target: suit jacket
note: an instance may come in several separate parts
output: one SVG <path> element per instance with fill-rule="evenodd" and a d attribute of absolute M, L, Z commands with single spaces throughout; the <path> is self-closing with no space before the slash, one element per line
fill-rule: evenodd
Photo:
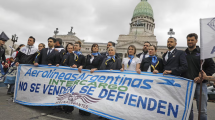
<path fill-rule="evenodd" d="M 47 54 L 48 50 L 48 48 L 44 48 L 44 50 L 43 48 L 37 56 L 35 60 L 35 63 L 40 63 L 44 65 L 52 64 L 53 65 L 60 64 L 60 57 L 59 52 L 53 49 L 51 53 L 49 55 Z"/>
<path fill-rule="evenodd" d="M 73 66 L 74 64 L 77 65 L 77 68 L 81 66 L 83 66 L 84 68 L 85 62 L 85 56 L 83 55 L 79 55 L 79 57 L 77 61 L 76 61 L 74 57 L 76 56 L 74 54 L 70 54 L 68 58 L 67 64 L 69 65 L 67 66 Z"/>
<path fill-rule="evenodd" d="M 141 64 L 140 68 L 142 72 L 143 71 L 147 72 L 147 71 L 150 65 L 151 69 L 151 71 L 152 73 L 154 69 L 151 67 L 152 62 L 152 58 L 150 57 L 146 58 L 145 58 Z M 163 71 L 163 60 L 162 59 L 157 57 L 157 58 L 159 62 L 157 66 L 155 66 L 155 69 L 159 71 L 159 73 L 162 73 Z"/>
<path fill-rule="evenodd" d="M 104 58 L 105 57 L 101 55 L 95 56 L 94 57 L 94 58 L 92 62 L 93 63 L 90 63 L 90 59 L 93 57 L 91 55 L 87 55 L 87 57 L 85 65 L 85 69 L 90 69 L 95 68 L 99 69 L 100 66 Z"/>
<path fill-rule="evenodd" d="M 116 70 L 120 70 L 122 67 L 121 59 L 116 57 L 115 59 L 115 63 L 113 60 L 110 60 L 107 64 L 106 66 L 105 62 L 107 61 L 107 58 L 103 59 L 103 62 L 102 62 L 100 67 L 99 70 L 110 70 L 111 69 Z"/>
<path fill-rule="evenodd" d="M 5 64 L 6 61 L 5 52 L 5 50 L 1 45 L 0 48 L 0 57 L 1 63 L 3 60 Z"/>
<path fill-rule="evenodd" d="M 140 53 L 135 56 L 139 58 L 140 58 L 140 57 L 142 53 Z"/>
<path fill-rule="evenodd" d="M 175 47 L 175 49 L 171 54 L 167 61 L 166 62 L 165 57 L 167 53 L 163 54 L 163 55 L 162 59 L 163 57 L 164 70 L 170 70 L 173 72 L 171 73 L 172 75 L 181 76 L 182 73 L 187 71 L 188 67 L 187 61 L 186 59 L 185 52 L 180 50 L 177 50 Z"/>

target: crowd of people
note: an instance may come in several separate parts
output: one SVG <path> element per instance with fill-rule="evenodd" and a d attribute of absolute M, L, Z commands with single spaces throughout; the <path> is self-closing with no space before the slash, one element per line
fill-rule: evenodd
<path fill-rule="evenodd" d="M 37 48 L 34 46 L 35 38 L 31 36 L 29 38 L 26 46 L 22 44 L 18 47 L 12 56 L 13 61 L 17 67 L 20 64 L 33 64 L 34 66 L 43 65 L 66 66 L 74 68 L 77 68 L 80 73 L 84 69 L 88 69 L 92 73 L 97 70 L 120 70 L 121 72 L 126 71 L 136 71 L 139 75 L 142 72 L 150 72 L 154 74 L 163 73 L 163 75 L 171 74 L 172 75 L 179 76 L 193 80 L 197 83 L 194 97 L 195 96 L 197 103 L 198 108 L 200 93 L 200 78 L 202 77 L 205 79 L 202 81 L 203 87 L 202 85 L 203 90 L 202 95 L 201 120 L 207 120 L 207 80 L 215 80 L 212 76 L 215 72 L 215 62 L 211 59 L 206 59 L 202 67 L 203 77 L 200 70 L 201 66 L 200 53 L 200 48 L 196 45 L 198 41 L 198 34 L 192 33 L 186 36 L 188 48 L 184 51 L 178 50 L 176 49 L 177 43 L 177 39 L 173 37 L 169 37 L 167 41 L 167 52 L 163 54 L 162 58 L 160 58 L 156 55 L 157 49 L 156 45 L 151 45 L 150 42 L 145 42 L 143 48 L 143 52 L 136 54 L 136 48 L 134 45 L 130 45 L 127 50 L 128 57 L 124 58 L 120 58 L 119 54 L 116 52 L 115 43 L 110 41 L 107 45 L 107 51 L 103 53 L 99 53 L 99 44 L 92 44 L 91 50 L 91 54 L 84 56 L 81 52 L 81 48 L 82 46 L 80 40 L 74 43 L 68 43 L 64 49 L 62 43 L 62 39 L 58 38 L 49 37 L 47 41 L 48 41 L 48 47 L 46 48 L 44 43 L 40 43 Z M 3 44 L 7 40 L 0 38 L 1 52 L 0 56 L 5 62 L 4 54 L 2 54 Z M 82 115 L 89 115 L 91 114 L 81 110 L 78 112 Z M 190 120 L 193 120 L 193 108 L 190 114 Z M 75 108 L 69 107 L 71 111 Z M 8 62 L 4 65 L 12 64 Z M 65 106 L 62 108 L 67 109 L 67 107 Z"/>

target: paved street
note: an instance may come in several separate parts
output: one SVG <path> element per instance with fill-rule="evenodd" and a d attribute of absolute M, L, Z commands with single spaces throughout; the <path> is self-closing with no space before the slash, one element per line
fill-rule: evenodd
<path fill-rule="evenodd" d="M 102 120 L 104 119 L 99 119 L 98 116 L 91 114 L 91 116 L 83 116 L 79 115 L 79 112 L 77 108 L 76 107 L 72 114 L 67 114 L 60 110 L 56 109 L 53 108 L 55 107 L 42 107 L 26 106 L 15 103 L 12 102 L 10 95 L 6 95 L 7 88 L 1 88 L 0 86 L 0 120 Z M 215 117 L 214 110 L 215 112 L 215 103 L 211 102 L 208 102 L 208 120 L 213 120 Z M 197 112 L 195 103 L 194 101 L 194 105 L 195 113 L 194 111 L 195 116 L 195 120 L 197 120 Z"/>

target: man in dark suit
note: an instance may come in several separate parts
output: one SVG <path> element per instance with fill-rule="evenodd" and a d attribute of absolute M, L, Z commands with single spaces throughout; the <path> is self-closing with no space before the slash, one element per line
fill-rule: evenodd
<path fill-rule="evenodd" d="M 143 52 L 136 55 L 139 59 L 140 57 L 141 64 L 143 60 L 144 59 L 149 57 L 148 51 L 148 49 L 151 45 L 150 42 L 146 41 L 145 43 L 144 41 Z"/>
<path fill-rule="evenodd" d="M 166 74 L 170 74 L 178 76 L 181 76 L 182 73 L 187 71 L 188 67 L 187 61 L 186 59 L 185 52 L 180 50 L 178 50 L 175 48 L 177 44 L 177 42 L 176 38 L 172 37 L 170 37 L 167 42 L 167 46 L 168 50 L 163 56 L 164 72 L 163 71 L 164 76 Z"/>
<path fill-rule="evenodd" d="M 40 53 L 38 53 L 37 57 L 36 57 L 34 65 L 37 66 L 38 66 L 38 63 L 40 63 L 44 65 L 54 65 L 59 66 L 60 62 L 60 58 L 59 53 L 58 51 L 54 50 L 55 49 L 54 47 L 56 40 L 56 39 L 52 37 L 48 38 L 48 47 L 50 48 L 45 48 L 40 51 Z"/>
<path fill-rule="evenodd" d="M 111 46 L 115 47 L 115 43 L 111 41 L 109 41 L 107 45 L 107 49 L 106 49 L 107 51 L 109 47 Z M 107 52 L 100 53 L 101 55 L 107 57 L 108 56 L 108 52 L 106 51 Z M 114 55 L 118 58 L 120 58 L 119 54 L 117 53 Z"/>

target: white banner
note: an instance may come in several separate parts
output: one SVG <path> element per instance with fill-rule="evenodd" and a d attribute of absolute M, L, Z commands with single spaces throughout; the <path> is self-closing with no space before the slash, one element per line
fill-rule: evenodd
<path fill-rule="evenodd" d="M 215 57 L 215 18 L 208 18 L 206 19 L 200 19 L 200 23 L 201 29 L 200 27 L 201 31 L 200 31 L 201 36 L 200 43 L 201 47 L 201 51 L 200 53 L 202 61 L 204 59 L 211 58 Z"/>
<path fill-rule="evenodd" d="M 111 119 L 146 120 L 151 120 L 155 119 L 164 120 L 188 120 L 190 109 L 192 104 L 195 87 L 195 83 L 191 80 L 179 77 L 168 75 L 164 76 L 161 74 L 155 74 L 144 72 L 140 74 L 129 71 L 122 72 L 113 70 L 113 71 L 102 70 L 92 73 L 88 70 L 83 69 L 81 74 L 75 69 L 67 67 L 42 66 L 36 67 L 29 65 L 20 65 L 18 68 L 14 100 L 16 102 L 24 105 L 39 106 L 55 106 L 64 105 L 73 106 L 91 113 Z"/>

